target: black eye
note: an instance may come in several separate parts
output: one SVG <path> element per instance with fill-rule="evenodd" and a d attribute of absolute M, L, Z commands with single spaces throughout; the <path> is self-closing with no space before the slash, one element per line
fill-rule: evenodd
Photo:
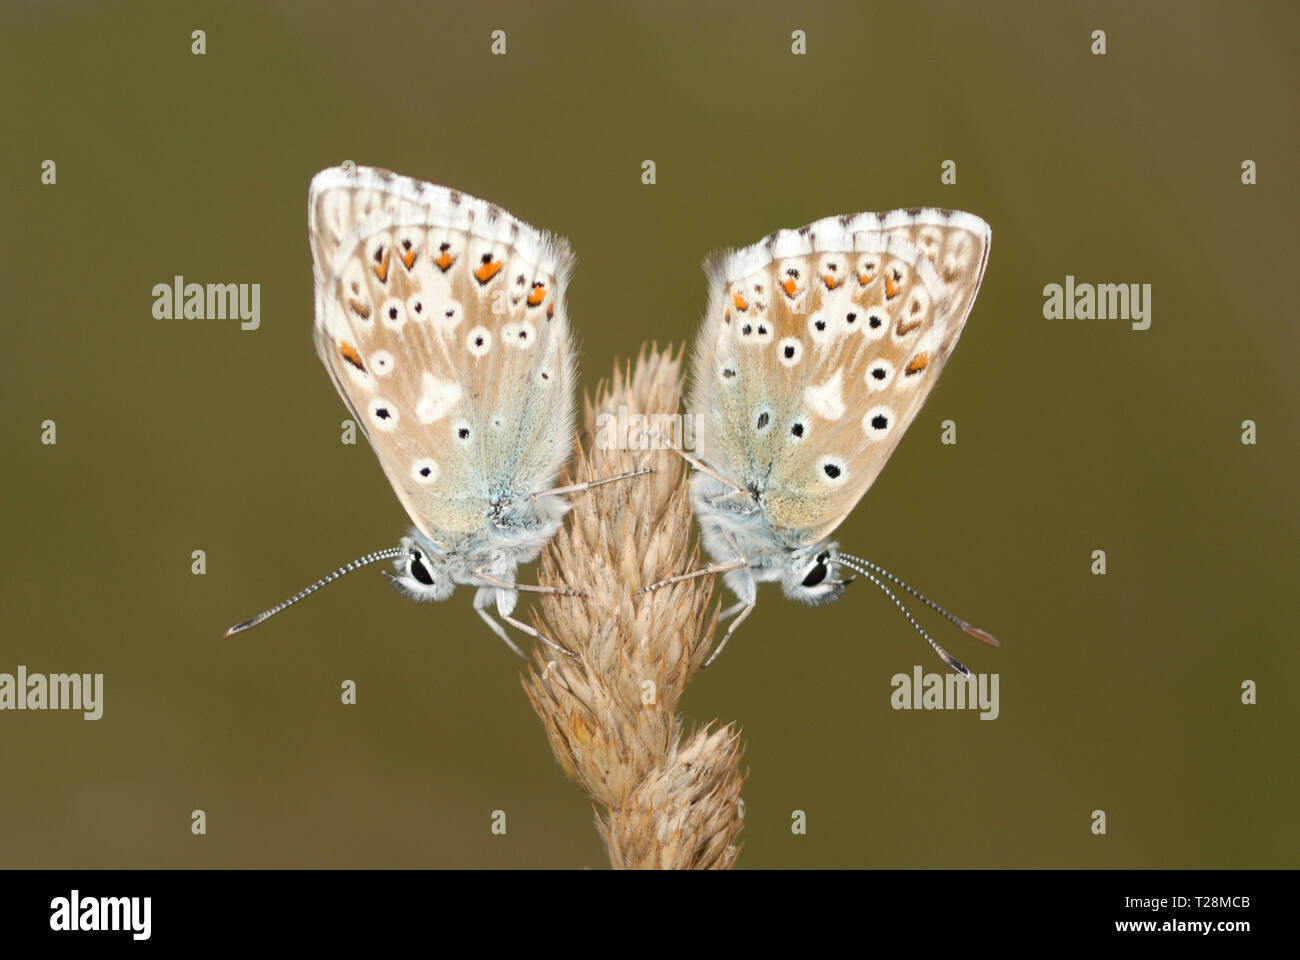
<path fill-rule="evenodd" d="M 802 582 L 803 587 L 812 587 L 821 583 L 827 575 L 828 571 L 826 564 L 819 558 L 818 562 L 807 575 Z"/>
<path fill-rule="evenodd" d="M 420 554 L 416 553 L 410 555 L 408 567 L 410 574 L 419 582 L 425 585 L 433 585 L 434 581 L 430 573 L 423 563 Z"/>

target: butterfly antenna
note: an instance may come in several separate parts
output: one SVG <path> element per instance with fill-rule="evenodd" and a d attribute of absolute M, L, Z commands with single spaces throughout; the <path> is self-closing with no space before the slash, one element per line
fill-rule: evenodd
<path fill-rule="evenodd" d="M 948 666 L 964 676 L 970 677 L 971 673 L 964 665 L 950 654 L 930 636 L 888 586 L 865 568 L 858 568 L 841 555 L 837 558 L 848 567 L 871 581 L 889 597 L 912 626 L 929 644 L 938 655 Z"/>
<path fill-rule="evenodd" d="M 865 559 L 845 554 L 836 554 L 836 558 L 850 562 L 845 564 L 851 566 L 865 567 L 889 580 L 959 627 L 968 634 L 991 646 L 997 647 L 1001 645 L 994 636 L 957 616 L 935 603 L 905 582 L 882 567 Z"/>
<path fill-rule="evenodd" d="M 250 619 L 229 628 L 223 635 L 223 639 L 227 638 L 256 626 L 290 606 L 300 601 L 328 584 L 357 569 L 378 561 L 394 559 L 404 554 L 403 547 L 394 547 L 368 554 L 339 568 L 282 602 Z"/>

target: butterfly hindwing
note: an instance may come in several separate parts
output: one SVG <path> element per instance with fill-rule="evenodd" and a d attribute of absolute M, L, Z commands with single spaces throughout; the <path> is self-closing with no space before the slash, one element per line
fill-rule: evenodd
<path fill-rule="evenodd" d="M 773 532 L 788 546 L 815 543 L 837 527 L 875 479 L 934 386 L 961 333 L 982 278 L 991 239 L 987 223 L 969 214 L 928 209 L 825 219 L 796 231 L 781 231 L 761 243 L 710 262 L 710 305 L 696 354 L 691 407 L 704 416 L 698 448 L 703 461 L 760 501 Z"/>
<path fill-rule="evenodd" d="M 462 193 L 366 167 L 325 169 L 313 179 L 309 197 L 309 225 L 316 283 L 315 344 L 334 384 L 368 438 L 392 486 L 418 529 L 432 540 L 480 531 L 494 506 L 549 487 L 568 455 L 572 428 L 572 354 L 563 295 L 573 259 L 566 244 L 519 221 L 501 209 Z"/>

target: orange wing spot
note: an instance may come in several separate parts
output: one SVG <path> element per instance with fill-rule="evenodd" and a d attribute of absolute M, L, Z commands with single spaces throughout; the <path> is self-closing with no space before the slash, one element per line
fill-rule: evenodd
<path fill-rule="evenodd" d="M 538 284 L 533 289 L 527 298 L 527 304 L 531 307 L 539 306 L 546 298 L 547 294 L 546 288 L 542 285 Z"/>
<path fill-rule="evenodd" d="M 355 348 L 345 341 L 341 343 L 339 350 L 343 359 L 352 365 L 357 369 L 364 372 L 365 368 L 359 355 Z"/>
<path fill-rule="evenodd" d="M 828 290 L 833 290 L 842 283 L 842 279 L 828 274 L 826 275 L 822 275 L 821 279 Z"/>
<path fill-rule="evenodd" d="M 860 273 L 856 276 L 860 285 L 865 286 L 871 283 L 873 279 L 872 275 L 869 273 Z"/>
<path fill-rule="evenodd" d="M 797 282 L 793 279 L 787 279 L 781 282 L 781 285 L 787 295 L 792 298 L 795 297 L 798 291 L 798 287 Z"/>
<path fill-rule="evenodd" d="M 356 300 L 349 300 L 348 303 L 350 308 L 360 317 L 364 320 L 369 319 L 371 312 L 370 308 L 364 304 Z"/>
<path fill-rule="evenodd" d="M 475 272 L 475 277 L 481 284 L 485 284 L 501 271 L 504 262 L 498 261 L 483 263 Z"/>
<path fill-rule="evenodd" d="M 740 293 L 733 293 L 733 303 L 737 310 L 744 312 L 748 310 L 748 303 Z"/>
<path fill-rule="evenodd" d="M 928 353 L 923 352 L 916 355 L 908 364 L 905 368 L 905 375 L 910 376 L 914 375 L 922 371 L 928 366 L 929 360 Z"/>
<path fill-rule="evenodd" d="M 386 253 L 383 257 L 382 262 L 374 265 L 373 269 L 381 283 L 386 283 L 387 276 L 390 262 L 390 256 Z"/>
<path fill-rule="evenodd" d="M 549 320 L 553 317 L 554 313 L 554 304 L 553 302 L 548 305 L 546 315 L 547 319 Z"/>
<path fill-rule="evenodd" d="M 444 250 L 434 261 L 441 271 L 445 272 L 451 267 L 456 259 Z"/>
<path fill-rule="evenodd" d="M 401 258 L 404 265 L 409 271 L 412 267 L 417 255 L 415 250 L 411 249 L 402 253 Z"/>
<path fill-rule="evenodd" d="M 907 322 L 900 318 L 896 326 L 896 331 L 898 336 L 904 336 L 921 326 L 922 322 L 920 319 Z"/>
<path fill-rule="evenodd" d="M 892 274 L 887 274 L 885 278 L 885 294 L 887 299 L 892 299 L 898 294 L 899 288 Z"/>

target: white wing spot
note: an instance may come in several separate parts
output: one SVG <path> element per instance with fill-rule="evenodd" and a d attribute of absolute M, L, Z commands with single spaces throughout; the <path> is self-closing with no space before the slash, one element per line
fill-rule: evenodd
<path fill-rule="evenodd" d="M 873 441 L 883 439 L 892 432 L 895 420 L 892 409 L 884 405 L 871 407 L 863 417 L 862 428 L 868 440 Z"/>
<path fill-rule="evenodd" d="M 939 229 L 935 227 L 925 227 L 920 230 L 917 240 L 918 244 L 932 263 L 935 261 L 942 239 L 942 235 Z"/>
<path fill-rule="evenodd" d="M 536 340 L 536 331 L 531 323 L 524 322 L 519 324 L 508 324 L 503 327 L 502 332 L 503 343 L 513 348 L 521 350 L 530 349 Z"/>
<path fill-rule="evenodd" d="M 740 323 L 740 335 L 742 343 L 750 346 L 767 344 L 773 337 L 773 325 L 768 318 L 762 317 L 749 318 L 745 316 Z"/>
<path fill-rule="evenodd" d="M 830 341 L 835 335 L 825 310 L 818 310 L 809 317 L 807 328 L 810 336 L 814 343 L 822 345 Z"/>
<path fill-rule="evenodd" d="M 864 381 L 869 391 L 878 392 L 887 388 L 892 381 L 895 373 L 894 367 L 889 361 L 882 359 L 877 359 L 870 362 L 864 375 Z"/>
<path fill-rule="evenodd" d="M 842 368 L 838 368 L 823 384 L 806 388 L 804 395 L 805 402 L 813 412 L 824 419 L 833 421 L 841 418 L 845 410 L 842 398 Z"/>
<path fill-rule="evenodd" d="M 437 462 L 429 458 L 422 458 L 414 461 L 412 465 L 412 477 L 417 484 L 432 484 L 438 479 L 439 469 Z"/>
<path fill-rule="evenodd" d="M 467 348 L 474 357 L 481 357 L 487 354 L 491 348 L 492 335 L 486 327 L 480 325 L 472 329 L 469 333 L 466 340 Z"/>
<path fill-rule="evenodd" d="M 461 400 L 462 388 L 459 382 L 440 380 L 427 371 L 422 374 L 421 387 L 421 394 L 416 406 L 416 415 L 420 422 L 426 424 L 435 422 L 447 414 Z"/>
<path fill-rule="evenodd" d="M 450 334 L 459 324 L 463 316 L 463 309 L 460 303 L 453 299 L 448 299 L 437 306 L 434 318 L 438 329 L 444 334 Z"/>
<path fill-rule="evenodd" d="M 833 455 L 824 455 L 817 462 L 817 477 L 823 483 L 832 487 L 839 487 L 848 482 L 849 475 L 847 462 L 843 458 Z"/>
<path fill-rule="evenodd" d="M 384 326 L 394 330 L 401 330 L 407 320 L 406 305 L 396 298 L 389 298 L 380 306 L 379 317 Z"/>
<path fill-rule="evenodd" d="M 381 350 L 375 350 L 369 356 L 369 364 L 372 371 L 378 376 L 387 376 L 394 370 L 394 359 L 392 355 L 389 351 Z"/>
<path fill-rule="evenodd" d="M 877 340 L 884 336 L 889 328 L 889 315 L 881 308 L 872 308 L 866 312 L 865 322 L 862 326 L 863 334 L 870 340 Z"/>

